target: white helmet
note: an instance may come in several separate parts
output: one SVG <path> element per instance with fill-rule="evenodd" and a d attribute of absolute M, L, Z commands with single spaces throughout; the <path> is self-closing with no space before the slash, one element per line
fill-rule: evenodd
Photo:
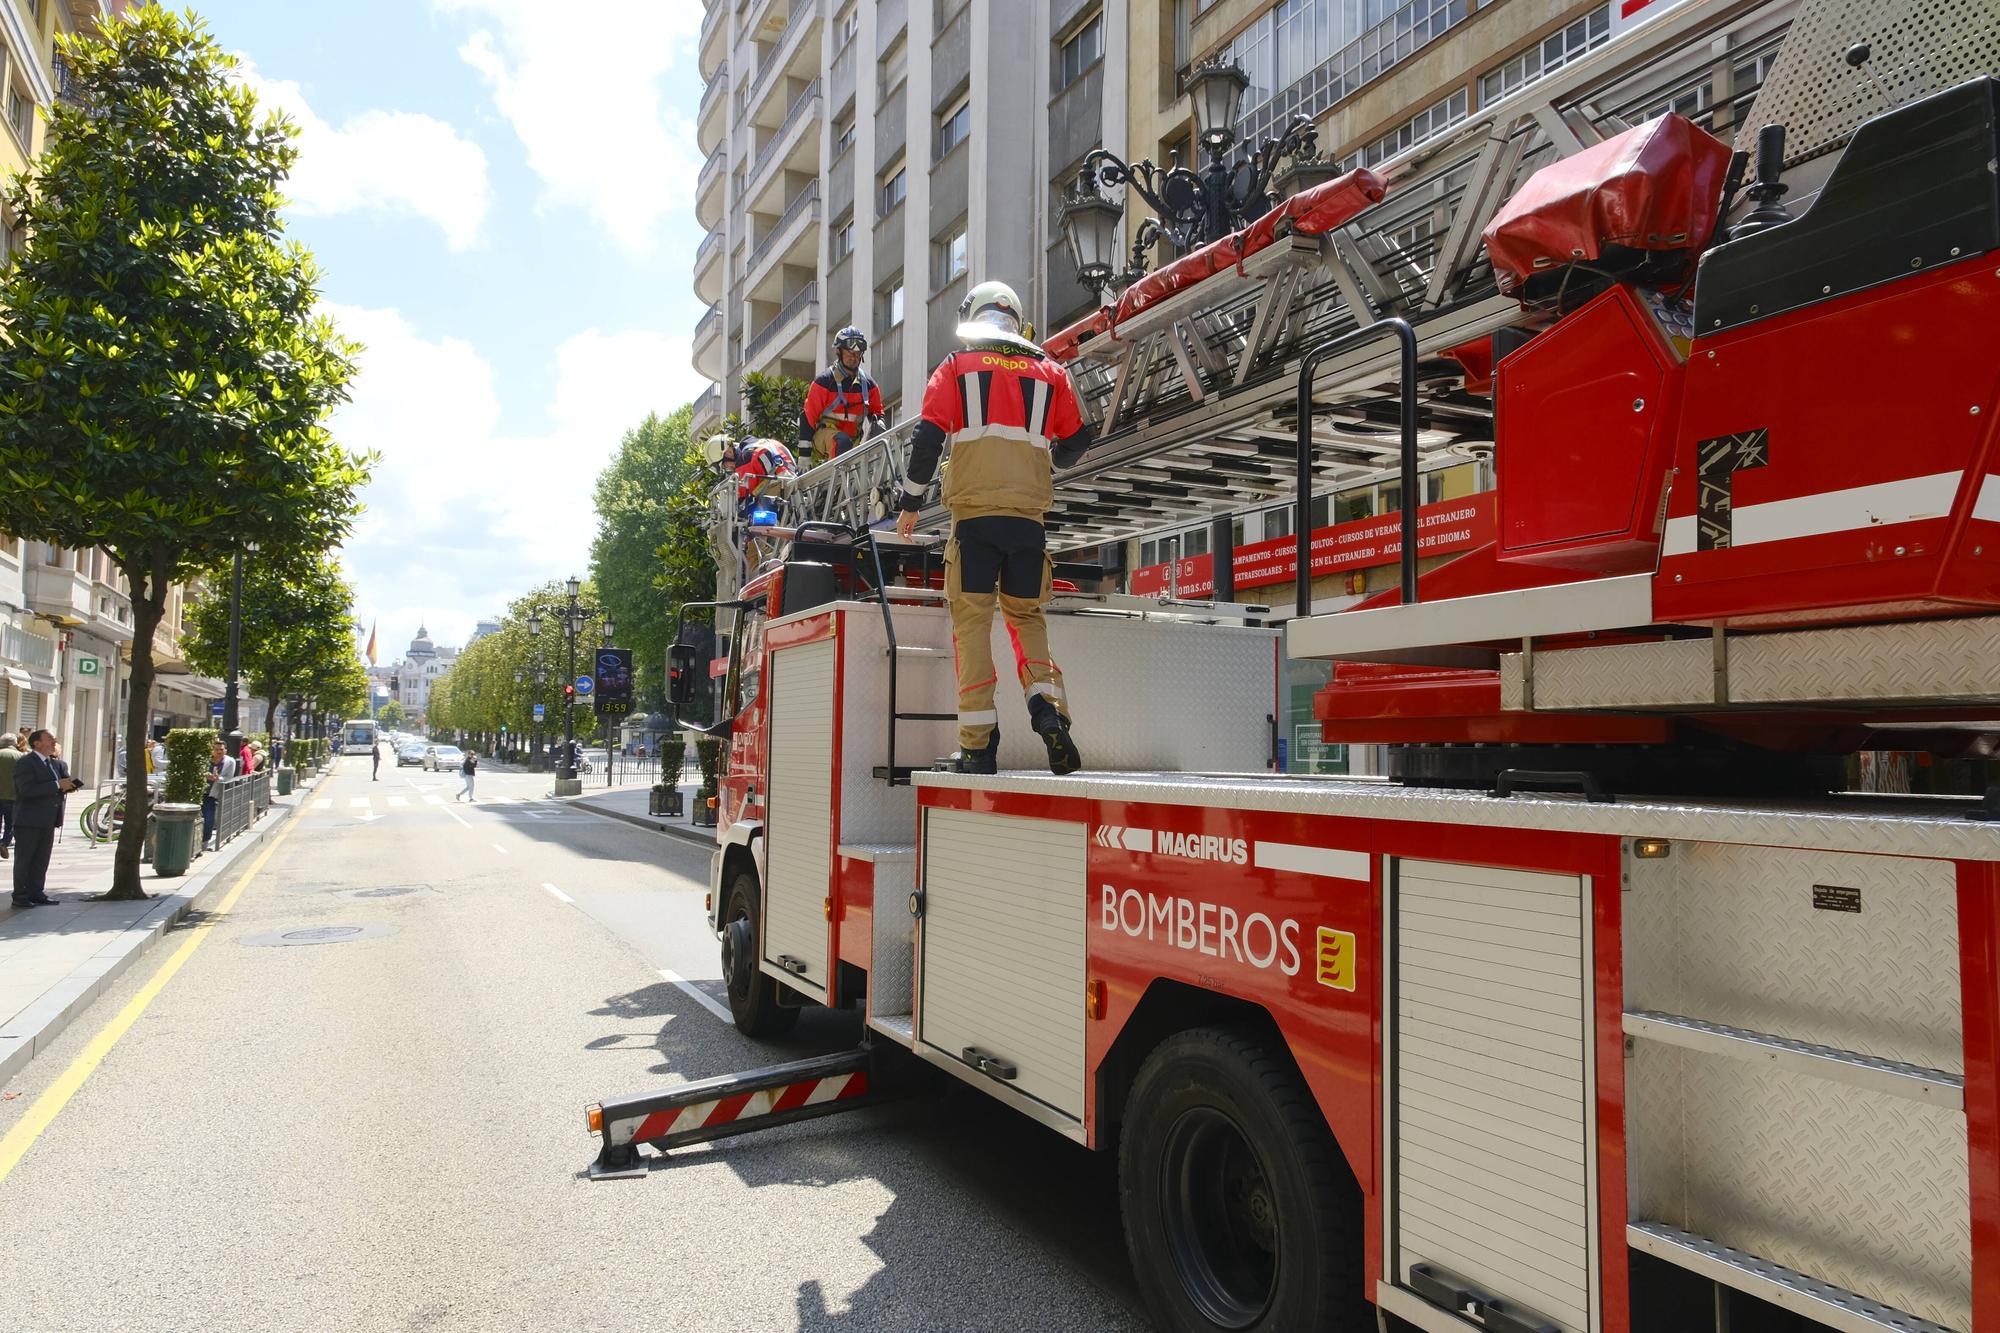
<path fill-rule="evenodd" d="M 960 323 L 955 333 L 961 341 L 971 344 L 999 344 L 1017 347 L 1038 353 L 1042 350 L 1032 342 L 1020 300 L 1011 287 L 999 281 L 987 281 L 972 287 L 960 305 Z"/>

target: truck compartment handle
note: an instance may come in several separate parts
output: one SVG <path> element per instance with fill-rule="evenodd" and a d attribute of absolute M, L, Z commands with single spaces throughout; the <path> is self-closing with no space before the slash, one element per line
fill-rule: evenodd
<path fill-rule="evenodd" d="M 973 1046 L 963 1048 L 961 1059 L 980 1072 L 999 1080 L 1010 1081 L 1017 1077 L 1018 1070 L 1015 1064 Z"/>
<path fill-rule="evenodd" d="M 1593 803 L 1615 803 L 1615 796 L 1603 788 L 1595 775 L 1585 771 L 1566 771 L 1514 768 L 1501 771 L 1496 777 L 1492 796 L 1500 798 L 1510 797 L 1518 787 L 1574 788 Z"/>
<path fill-rule="evenodd" d="M 792 974 L 802 976 L 806 975 L 809 969 L 807 962 L 794 956 L 782 954 L 777 956 L 776 960 L 781 967 Z"/>

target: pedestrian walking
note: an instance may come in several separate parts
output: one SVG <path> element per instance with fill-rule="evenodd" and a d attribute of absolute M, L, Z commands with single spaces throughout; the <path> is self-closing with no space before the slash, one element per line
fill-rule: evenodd
<path fill-rule="evenodd" d="M 1007 622 L 1032 728 L 1045 743 L 1051 772 L 1062 776 L 1081 767 L 1059 669 L 1050 652 L 1043 608 L 1052 590 L 1044 517 L 1053 504 L 1053 467 L 1074 467 L 1093 441 L 1067 370 L 1026 337 L 1018 296 L 1004 283 L 986 282 L 972 288 L 962 304 L 957 334 L 965 349 L 948 354 L 930 376 L 911 443 L 897 532 L 906 539 L 912 535 L 947 439 L 954 451 L 943 479 L 942 498 L 954 524 L 945 552 L 945 593 L 953 623 L 958 681 L 959 750 L 950 763 L 959 773 L 996 773 L 999 738 L 991 632 L 996 606 Z"/>
<path fill-rule="evenodd" d="M 11 856 L 15 799 L 15 784 L 14 769 L 22 753 L 13 734 L 0 735 L 0 860 Z"/>
<path fill-rule="evenodd" d="M 371 752 L 372 763 L 371 768 L 371 781 L 379 781 L 379 769 L 382 756 L 379 739 L 373 746 Z"/>
<path fill-rule="evenodd" d="M 55 835 L 63 820 L 66 793 L 79 789 L 83 783 L 70 775 L 65 763 L 55 755 L 56 737 L 46 729 L 35 729 L 29 735 L 29 753 L 20 755 L 14 767 L 16 841 L 19 853 L 15 858 L 11 902 L 16 909 L 55 904 L 46 891 L 45 881 Z"/>
<path fill-rule="evenodd" d="M 461 762 L 460 773 L 463 787 L 455 800 L 461 799 L 476 803 L 474 787 L 478 761 L 478 756 L 476 750 L 467 749 Z"/>

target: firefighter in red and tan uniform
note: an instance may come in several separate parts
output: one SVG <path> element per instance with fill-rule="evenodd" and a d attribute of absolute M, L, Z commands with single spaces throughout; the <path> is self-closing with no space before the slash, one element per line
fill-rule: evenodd
<path fill-rule="evenodd" d="M 842 327 L 833 340 L 834 363 L 812 381 L 802 407 L 794 445 L 805 468 L 830 459 L 866 438 L 863 430 L 871 420 L 879 424 L 884 412 L 879 386 L 860 368 L 868 346 L 866 336 L 855 326 Z"/>
<path fill-rule="evenodd" d="M 990 281 L 973 288 L 961 306 L 957 335 L 966 347 L 945 357 L 930 377 L 913 437 L 897 531 L 911 536 L 947 439 L 953 447 L 943 475 L 942 499 L 954 522 L 946 554 L 946 591 L 954 626 L 959 694 L 959 752 L 952 761 L 958 772 L 996 772 L 999 739 L 991 629 L 996 604 L 1007 622 L 1033 728 L 1047 746 L 1051 772 L 1064 775 L 1081 768 L 1060 673 L 1049 650 L 1043 606 L 1050 596 L 1051 574 L 1043 518 L 1053 504 L 1053 468 L 1074 466 L 1092 442 L 1068 372 L 1025 337 L 1020 300 L 1006 284 Z"/>

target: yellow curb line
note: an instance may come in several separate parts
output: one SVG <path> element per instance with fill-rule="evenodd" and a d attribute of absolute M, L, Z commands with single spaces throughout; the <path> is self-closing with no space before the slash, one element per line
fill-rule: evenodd
<path fill-rule="evenodd" d="M 297 824 L 288 819 L 264 852 L 246 870 L 208 919 L 189 930 L 187 939 L 154 974 L 116 1017 L 94 1036 L 86 1048 L 0 1140 L 0 1184 L 4 1182 L 46 1128 L 62 1110 L 213 929 L 219 919 L 226 915 Z"/>

